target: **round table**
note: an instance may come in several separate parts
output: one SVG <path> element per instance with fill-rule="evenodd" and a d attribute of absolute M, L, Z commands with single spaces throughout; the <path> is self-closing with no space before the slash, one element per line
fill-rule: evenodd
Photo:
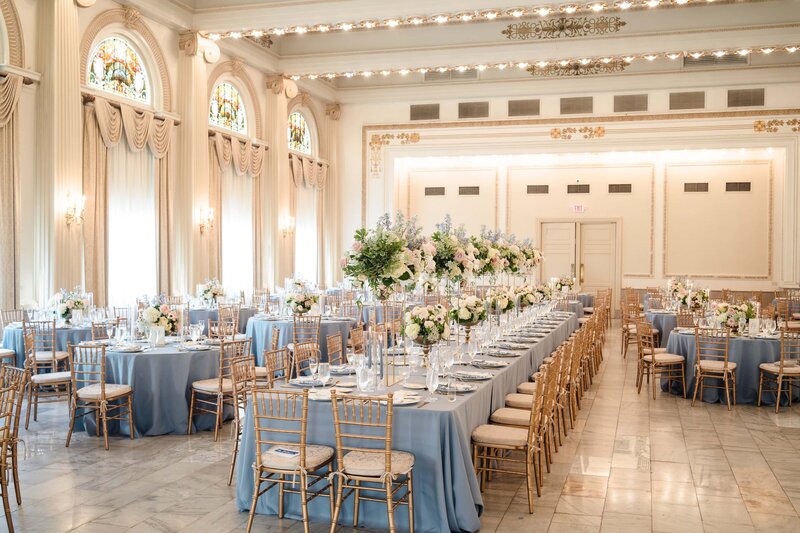
<path fill-rule="evenodd" d="M 255 317 L 247 323 L 246 333 L 247 337 L 252 339 L 252 352 L 255 354 L 258 366 L 263 366 L 263 351 L 271 349 L 272 329 L 279 328 L 279 347 L 283 347 L 292 342 L 294 323 L 292 318 L 261 318 Z M 330 317 L 321 319 L 319 335 L 319 346 L 323 359 L 327 360 L 327 336 L 338 333 L 342 333 L 343 343 L 347 341 L 350 329 L 356 325 L 356 320 L 349 318 Z"/>
<path fill-rule="evenodd" d="M 189 320 L 191 324 L 196 323 L 202 320 L 204 324 L 203 335 L 207 334 L 208 321 L 212 320 L 216 321 L 219 320 L 219 313 L 218 309 L 204 308 L 190 309 Z M 249 319 L 258 313 L 258 308 L 254 307 L 240 307 L 239 312 L 239 318 L 238 333 L 246 333 L 247 323 Z"/>
<path fill-rule="evenodd" d="M 666 347 L 672 330 L 677 327 L 677 314 L 673 312 L 661 311 L 651 311 L 653 310 L 645 312 L 645 317 L 653 326 L 656 329 L 660 332 L 660 347 Z"/>
<path fill-rule="evenodd" d="M 761 338 L 735 337 L 730 338 L 728 353 L 729 361 L 737 363 L 736 374 L 736 401 L 740 404 L 755 404 L 757 399 L 760 373 L 759 364 L 773 362 L 780 360 L 780 340 L 776 338 Z M 693 333 L 679 333 L 673 330 L 666 347 L 668 352 L 686 357 L 686 383 L 687 397 L 691 397 L 695 387 L 694 368 L 696 360 L 695 338 Z M 724 389 L 713 389 L 705 388 L 702 400 L 711 403 L 724 402 Z M 762 398 L 762 403 L 775 404 L 775 393 L 765 393 Z M 673 393 L 681 393 L 679 384 L 673 383 Z M 662 379 L 662 389 L 667 390 L 666 381 Z M 795 392 L 794 398 L 800 398 L 800 393 Z"/>
<path fill-rule="evenodd" d="M 56 328 L 56 350 L 61 351 L 67 351 L 69 344 L 77 344 L 83 341 L 92 340 L 92 334 L 91 327 L 87 326 L 62 326 Z M 24 336 L 22 327 L 17 327 L 7 326 L 3 332 L 3 348 L 14 350 L 16 354 L 16 366 L 22 369 L 25 365 Z"/>

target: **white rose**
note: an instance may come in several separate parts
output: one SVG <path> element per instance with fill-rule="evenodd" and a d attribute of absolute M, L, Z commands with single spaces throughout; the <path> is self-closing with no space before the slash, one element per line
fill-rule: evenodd
<path fill-rule="evenodd" d="M 426 320 L 431 315 L 426 307 L 422 307 L 417 309 L 419 309 L 418 317 L 423 320 Z"/>
<path fill-rule="evenodd" d="M 66 305 L 62 303 L 63 304 L 59 304 L 58 309 L 58 313 L 59 315 L 63 315 L 65 314 L 67 310 L 67 306 Z"/>
<path fill-rule="evenodd" d="M 427 338 L 431 341 L 435 341 L 439 340 L 439 336 L 438 332 L 434 330 L 427 335 Z"/>
<path fill-rule="evenodd" d="M 418 335 L 419 337 L 420 329 L 419 325 L 413 323 L 409 325 L 408 325 L 406 329 L 406 335 L 411 338 L 416 338 Z"/>
<path fill-rule="evenodd" d="M 469 310 L 465 308 L 461 308 L 458 313 L 458 317 L 462 320 L 466 320 L 470 319 L 471 315 L 471 314 Z"/>
<path fill-rule="evenodd" d="M 431 330 L 433 329 L 435 325 L 433 321 L 429 320 L 426 320 L 424 323 L 424 327 L 429 330 Z"/>
<path fill-rule="evenodd" d="M 498 308 L 502 310 L 504 309 L 508 306 L 508 302 L 509 303 L 507 298 L 502 298 L 498 300 Z"/>

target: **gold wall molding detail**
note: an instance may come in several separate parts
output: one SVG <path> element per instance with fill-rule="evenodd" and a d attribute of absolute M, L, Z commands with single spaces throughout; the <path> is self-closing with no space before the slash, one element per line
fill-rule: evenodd
<path fill-rule="evenodd" d="M 571 77 L 621 72 L 625 70 L 627 64 L 624 60 L 612 59 L 608 61 L 601 59 L 597 59 L 586 62 L 566 62 L 547 63 L 546 65 L 534 64 L 529 66 L 526 70 L 533 76 L 554 76 Z"/>
<path fill-rule="evenodd" d="M 3 16 L 7 40 L 9 59 L 9 63 L 16 67 L 25 68 L 24 40 L 21 27 L 19 16 L 13 0 L 0 0 L 0 10 Z"/>
<path fill-rule="evenodd" d="M 605 128 L 601 126 L 597 127 L 591 127 L 585 126 L 578 128 L 571 127 L 567 128 L 552 128 L 550 131 L 550 136 L 552 139 L 571 140 L 575 134 L 580 134 L 585 139 L 601 138 L 605 136 Z"/>
<path fill-rule="evenodd" d="M 627 23 L 617 16 L 600 16 L 598 17 L 561 17 L 547 20 L 518 22 L 510 24 L 502 32 L 509 40 L 552 39 L 580 37 L 601 35 L 618 32 Z"/>
<path fill-rule="evenodd" d="M 383 148 L 391 144 L 395 143 L 403 145 L 414 144 L 420 142 L 420 134 L 416 132 L 404 132 L 402 133 L 393 133 L 375 134 L 371 135 L 369 143 L 369 169 L 370 173 L 373 177 L 377 177 L 381 174 L 383 166 Z"/>
<path fill-rule="evenodd" d="M 777 133 L 781 131 L 784 126 L 790 128 L 791 132 L 796 133 L 800 133 L 800 119 L 796 118 L 785 120 L 778 119 L 766 120 L 756 120 L 753 124 L 753 130 L 757 133 Z"/>

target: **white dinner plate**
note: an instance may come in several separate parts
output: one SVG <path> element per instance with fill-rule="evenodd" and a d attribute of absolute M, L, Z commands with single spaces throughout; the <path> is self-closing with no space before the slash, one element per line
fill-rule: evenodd
<path fill-rule="evenodd" d="M 423 383 L 409 382 L 407 382 L 403 384 L 403 388 L 414 390 L 423 390 L 427 388 L 425 384 Z"/>

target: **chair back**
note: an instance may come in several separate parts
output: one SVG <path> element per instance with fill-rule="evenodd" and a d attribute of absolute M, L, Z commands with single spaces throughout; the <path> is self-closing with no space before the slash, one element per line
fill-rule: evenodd
<path fill-rule="evenodd" d="M 235 405 L 240 409 L 244 410 L 247 405 L 248 393 L 252 388 L 256 386 L 256 374 L 254 358 L 249 352 L 247 354 L 233 358 L 231 362 L 231 376 L 235 401 Z"/>
<path fill-rule="evenodd" d="M 293 323 L 293 342 L 296 346 L 297 344 L 310 342 L 315 344 L 319 344 L 319 334 L 321 322 L 321 315 L 295 315 Z"/>
<path fill-rule="evenodd" d="M 100 391 L 99 401 L 106 401 L 106 382 L 105 378 L 106 354 L 106 346 L 101 344 L 92 344 L 88 345 L 69 345 L 69 353 L 72 390 L 77 401 L 77 391 L 82 388 L 93 385 L 99 385 Z"/>
<path fill-rule="evenodd" d="M 654 309 L 658 310 L 663 309 L 663 303 L 661 298 L 659 297 L 650 297 L 647 302 L 647 305 L 648 309 Z"/>
<path fill-rule="evenodd" d="M 258 294 L 254 293 L 252 297 L 251 304 L 255 307 L 261 312 L 268 314 L 270 311 L 269 297 L 270 298 L 269 294 Z"/>
<path fill-rule="evenodd" d="M 779 366 L 780 374 L 783 374 L 786 361 L 794 361 L 794 364 L 800 364 L 800 333 L 783 330 L 781 333 L 781 341 Z"/>
<path fill-rule="evenodd" d="M 643 355 L 651 355 L 655 353 L 655 349 L 656 347 L 654 337 L 653 326 L 645 320 L 641 320 L 636 324 L 637 336 L 637 345 L 640 360 Z"/>
<path fill-rule="evenodd" d="M 20 394 L 17 387 L 13 386 L 3 386 L 0 390 L 0 462 L 5 465 L 8 460 L 8 455 L 15 436 L 15 424 L 18 424 L 17 416 L 18 405 L 21 401 Z M 3 490 L 7 490 L 6 486 Z"/>
<path fill-rule="evenodd" d="M 273 387 L 275 382 L 280 379 L 287 379 L 289 375 L 291 362 L 288 350 L 282 348 L 263 352 L 264 363 L 267 370 L 267 380 L 270 387 Z"/>
<path fill-rule="evenodd" d="M 328 362 L 332 365 L 337 365 L 346 363 L 343 356 L 343 345 L 341 332 L 332 335 L 328 335 L 326 339 Z"/>
<path fill-rule="evenodd" d="M 677 327 L 688 327 L 690 328 L 695 326 L 694 320 L 695 316 L 693 312 L 685 309 L 678 310 L 676 317 L 676 323 Z"/>
<path fill-rule="evenodd" d="M 298 469 L 305 470 L 306 462 L 306 433 L 308 417 L 308 388 L 301 391 L 281 390 L 262 387 L 253 387 L 250 394 L 253 405 L 253 415 L 256 449 L 256 465 L 258 469 L 265 468 L 263 457 L 274 447 L 290 446 L 299 448 Z"/>
<path fill-rule="evenodd" d="M 177 306 L 182 305 L 186 302 L 184 302 L 184 297 L 182 296 L 170 296 L 166 297 L 166 304 L 172 306 Z"/>
<path fill-rule="evenodd" d="M 4 310 L 0 311 L 0 329 L 3 329 L 10 324 L 16 322 L 24 322 L 28 318 L 25 310 L 21 309 L 11 309 L 9 310 Z"/>
<path fill-rule="evenodd" d="M 293 355 L 295 376 L 300 376 L 302 371 L 308 367 L 308 362 L 314 357 L 318 363 L 320 359 L 320 351 L 315 343 L 311 342 L 305 342 L 294 345 Z"/>
<path fill-rule="evenodd" d="M 358 325 L 350 330 L 350 336 L 352 347 L 353 353 L 360 354 L 364 354 L 364 330 Z"/>
<path fill-rule="evenodd" d="M 358 325 L 363 323 L 363 314 L 362 307 L 356 303 L 352 301 L 343 301 L 340 307 L 340 316 L 355 319 Z"/>
<path fill-rule="evenodd" d="M 12 428 L 12 437 L 15 441 L 18 437 L 21 410 L 26 388 L 30 379 L 30 374 L 29 370 L 8 365 L 0 366 L 0 388 L 11 387 L 16 389 L 16 403 Z"/>
<path fill-rule="evenodd" d="M 237 331 L 237 320 L 226 318 L 227 319 L 213 320 L 208 319 L 208 337 L 215 339 L 226 339 L 229 341 L 234 341 Z"/>
<path fill-rule="evenodd" d="M 724 370 L 728 371 L 728 353 L 730 337 L 730 331 L 727 329 L 713 329 L 701 328 L 695 327 L 696 360 L 699 362 L 703 360 L 722 362 Z"/>
<path fill-rule="evenodd" d="M 93 341 L 101 340 L 105 340 L 109 338 L 107 330 L 107 326 L 106 322 L 92 322 L 91 326 L 92 338 Z"/>
<path fill-rule="evenodd" d="M 336 438 L 336 450 L 337 464 L 342 468 L 344 455 L 350 451 L 375 452 L 383 451 L 385 464 L 384 473 L 391 473 L 391 449 L 393 425 L 393 394 L 389 392 L 388 396 L 356 396 L 350 397 L 338 396 L 334 388 L 331 392 L 331 400 Z"/>
<path fill-rule="evenodd" d="M 127 307 L 113 307 L 113 317 L 118 319 L 118 322 L 121 327 L 127 328 L 130 322 L 130 309 Z"/>
<path fill-rule="evenodd" d="M 248 357 L 252 359 L 251 350 L 251 339 L 235 340 L 228 340 L 222 339 L 220 344 L 219 367 L 218 381 L 219 391 L 224 390 L 223 385 L 223 379 L 229 379 L 233 381 L 232 369 L 234 361 L 241 358 Z M 254 368 L 252 373 L 255 374 Z"/>
<path fill-rule="evenodd" d="M 274 327 L 272 331 L 271 342 L 271 350 L 276 350 L 279 348 L 280 338 L 280 329 L 276 327 Z"/>
<path fill-rule="evenodd" d="M 534 400 L 532 404 L 532 408 L 527 440 L 529 447 L 535 446 L 540 441 L 545 429 L 545 419 L 544 407 L 546 391 L 547 375 L 550 371 L 547 365 L 544 365 L 538 372 L 534 374 L 534 380 L 537 384 L 534 394 Z M 575 358 L 580 360 L 580 356 Z"/>
<path fill-rule="evenodd" d="M 27 338 L 29 334 L 33 343 L 32 350 L 34 353 L 51 353 L 52 359 L 46 362 L 48 366 L 56 367 L 56 319 L 51 320 L 39 321 L 27 321 L 23 322 L 23 335 Z"/>

